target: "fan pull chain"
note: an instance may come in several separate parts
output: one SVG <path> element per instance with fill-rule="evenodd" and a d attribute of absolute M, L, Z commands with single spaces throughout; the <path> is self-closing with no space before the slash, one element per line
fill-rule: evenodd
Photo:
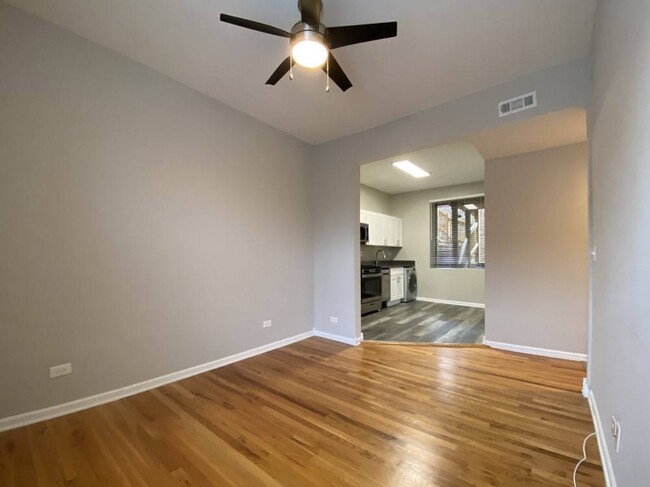
<path fill-rule="evenodd" d="M 293 70 L 293 57 L 291 45 L 290 46 L 290 66 L 289 79 L 292 80 L 294 79 Z"/>
<path fill-rule="evenodd" d="M 326 75 L 326 92 L 329 93 L 330 91 L 330 85 L 329 66 L 329 54 L 327 58 Z"/>

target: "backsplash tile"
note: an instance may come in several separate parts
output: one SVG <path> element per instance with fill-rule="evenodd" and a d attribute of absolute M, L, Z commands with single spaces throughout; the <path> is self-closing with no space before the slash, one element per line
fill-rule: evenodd
<path fill-rule="evenodd" d="M 361 261 L 374 261 L 377 250 L 383 250 L 386 255 L 386 259 L 380 254 L 378 260 L 395 260 L 401 249 L 399 248 L 382 246 L 362 245 L 360 247 Z"/>

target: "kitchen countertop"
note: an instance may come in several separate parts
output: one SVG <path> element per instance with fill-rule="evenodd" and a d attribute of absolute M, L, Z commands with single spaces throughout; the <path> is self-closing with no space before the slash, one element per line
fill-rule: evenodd
<path fill-rule="evenodd" d="M 386 261 L 380 260 L 378 263 L 380 267 L 388 268 L 405 267 L 415 267 L 415 261 L 409 260 L 400 260 Z M 362 261 L 360 265 L 375 265 L 375 260 L 371 261 Z"/>

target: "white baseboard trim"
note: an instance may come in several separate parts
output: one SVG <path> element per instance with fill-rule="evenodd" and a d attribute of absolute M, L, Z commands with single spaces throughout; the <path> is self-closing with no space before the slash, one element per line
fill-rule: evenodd
<path fill-rule="evenodd" d="M 443 304 L 455 305 L 468 307 L 479 308 L 485 308 L 485 303 L 475 303 L 469 302 L 448 300 L 433 298 L 421 297 L 417 297 L 416 300 L 420 301 L 436 303 Z"/>
<path fill-rule="evenodd" d="M 585 354 L 562 351 L 525 346 L 493 341 L 484 339 L 483 343 L 492 348 L 509 351 L 533 355 L 577 361 L 587 361 L 587 355 Z"/>
<path fill-rule="evenodd" d="M 596 433 L 603 470 L 607 487 L 616 487 L 616 482 L 606 440 L 603 425 L 598 410 L 595 397 L 592 391 L 590 389 L 588 398 L 589 404 Z"/>
<path fill-rule="evenodd" d="M 203 364 L 110 391 L 49 407 L 0 419 L 0 432 L 58 417 L 124 398 L 221 367 L 300 341 L 313 336 L 315 331 L 310 331 L 270 343 L 250 350 L 235 354 Z"/>
<path fill-rule="evenodd" d="M 350 345 L 355 346 L 359 345 L 363 339 L 363 335 L 355 338 L 351 338 L 333 334 L 317 330 L 314 330 L 314 336 L 315 336 L 342 343 Z"/>

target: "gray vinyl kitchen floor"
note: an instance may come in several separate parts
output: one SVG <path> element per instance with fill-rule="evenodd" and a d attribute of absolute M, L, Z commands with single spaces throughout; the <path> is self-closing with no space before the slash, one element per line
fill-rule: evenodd
<path fill-rule="evenodd" d="M 485 331 L 484 309 L 419 301 L 414 301 L 409 303 L 402 303 L 362 317 L 362 329 L 364 340 L 369 340 L 403 342 L 462 343 L 473 344 L 482 343 Z"/>

